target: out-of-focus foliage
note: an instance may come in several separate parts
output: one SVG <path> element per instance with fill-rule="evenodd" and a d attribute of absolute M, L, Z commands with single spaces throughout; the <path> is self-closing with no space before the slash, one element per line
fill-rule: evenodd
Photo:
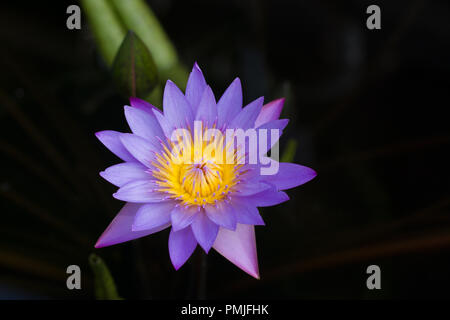
<path fill-rule="evenodd" d="M 102 258 L 95 254 L 91 254 L 89 257 L 89 264 L 94 274 L 94 279 L 95 293 L 96 299 L 103 300 L 123 300 L 118 294 L 115 283 L 110 271 L 105 263 Z"/>
<path fill-rule="evenodd" d="M 137 35 L 130 31 L 129 31 L 122 44 L 114 60 L 112 67 L 112 73 L 119 90 L 126 97 L 134 96 L 142 98 L 146 98 L 157 85 L 158 78 L 156 66 L 150 53 L 145 45 Z"/>
<path fill-rule="evenodd" d="M 117 52 L 126 34 L 126 30 L 125 28 L 118 18 L 114 9 L 111 5 L 111 1 L 107 0 L 81 0 L 81 3 L 89 21 L 92 32 L 94 34 L 97 44 L 102 55 L 108 65 L 112 65 Z"/>
<path fill-rule="evenodd" d="M 297 140 L 293 139 L 290 139 L 287 144 L 283 153 L 280 160 L 282 162 L 293 162 L 294 160 L 295 155 L 297 147 Z"/>
<path fill-rule="evenodd" d="M 100 51 L 107 64 L 110 65 L 117 61 L 124 62 L 125 55 L 115 59 L 120 46 L 125 36 L 126 30 L 134 32 L 142 41 L 143 45 L 139 44 L 139 48 L 146 46 L 155 63 L 156 69 L 145 64 L 135 66 L 142 79 L 156 79 L 158 73 L 162 86 L 167 79 L 174 81 L 182 89 L 186 85 L 188 73 L 186 69 L 179 61 L 175 48 L 150 7 L 142 0 L 109 0 L 82 0 L 82 5 L 86 13 Z M 155 104 L 160 101 L 161 88 L 154 85 L 149 86 L 150 81 L 144 81 L 148 84 L 142 86 L 142 90 L 137 92 L 138 96 L 149 99 Z M 122 71 L 113 70 L 115 79 L 119 88 L 123 89 L 129 87 L 129 75 L 133 73 L 132 69 L 128 71 L 124 70 L 125 64 L 121 62 L 120 67 Z M 149 87 L 156 87 L 153 93 L 147 92 Z M 124 91 L 129 94 L 129 89 Z"/>
<path fill-rule="evenodd" d="M 118 13 L 119 18 L 128 29 L 133 31 L 139 36 L 149 49 L 154 59 L 159 71 L 162 76 L 162 80 L 170 79 L 183 89 L 187 81 L 187 71 L 180 63 L 174 46 L 151 9 L 144 0 L 112 0 L 111 2 Z"/>

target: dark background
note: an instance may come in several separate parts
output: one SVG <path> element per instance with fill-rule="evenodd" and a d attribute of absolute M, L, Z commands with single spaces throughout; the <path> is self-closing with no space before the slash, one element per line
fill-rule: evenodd
<path fill-rule="evenodd" d="M 261 210 L 266 226 L 256 228 L 261 280 L 253 279 L 212 250 L 208 256 L 206 290 L 200 290 L 197 272 L 203 254 L 198 247 L 191 259 L 177 272 L 171 266 L 167 246 L 168 230 L 134 241 L 98 250 L 92 246 L 123 204 L 110 196 L 115 188 L 98 176 L 98 172 L 119 161 L 94 138 L 95 131 L 110 129 L 127 132 L 122 106 L 128 102 L 117 93 L 108 70 L 99 56 L 83 12 L 81 30 L 68 30 L 66 8 L 76 1 L 41 2 L 5 1 L 0 4 L 0 220 L 0 298 L 94 298 L 93 276 L 87 258 L 93 251 L 104 259 L 115 278 L 120 295 L 126 298 L 264 298 L 335 298 L 339 299 L 448 298 L 450 282 L 450 247 L 449 120 L 446 110 L 449 106 L 450 46 L 450 5 L 448 1 L 186 1 L 155 0 L 148 1 L 177 48 L 180 58 L 189 68 L 197 60 L 218 98 L 236 75 L 242 79 L 245 103 L 264 94 L 267 101 L 284 96 L 287 101 L 281 117 L 292 119 L 281 142 L 281 152 L 289 139 L 294 138 L 299 142 L 295 162 L 314 168 L 319 174 L 312 182 L 288 192 L 290 202 Z M 80 265 L 83 277 L 82 290 L 69 291 L 66 287 L 66 267 L 72 264 Z M 366 289 L 366 267 L 372 264 L 381 266 L 382 290 Z M 371 3 L 381 6 L 382 30 L 368 30 L 366 9 Z"/>

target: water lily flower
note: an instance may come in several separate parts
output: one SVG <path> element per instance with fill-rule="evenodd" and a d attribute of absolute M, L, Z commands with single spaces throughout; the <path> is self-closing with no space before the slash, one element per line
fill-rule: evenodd
<path fill-rule="evenodd" d="M 207 128 L 214 129 L 220 134 L 232 129 L 248 132 L 253 129 L 257 134 L 272 130 L 282 131 L 289 120 L 279 118 L 285 99 L 279 99 L 264 105 L 261 97 L 242 108 L 242 90 L 239 78 L 235 79 L 217 102 L 199 67 L 196 63 L 189 77 L 185 94 L 171 81 L 167 81 L 164 91 L 162 112 L 147 102 L 136 98 L 130 98 L 130 106 L 125 106 L 125 116 L 132 133 L 123 133 L 115 131 L 103 131 L 96 133 L 97 138 L 112 152 L 123 161 L 99 173 L 102 177 L 119 188 L 112 196 L 126 203 L 96 243 L 95 248 L 108 246 L 143 237 L 167 228 L 171 227 L 168 243 L 170 259 L 177 270 L 189 259 L 198 244 L 207 254 L 212 247 L 231 262 L 252 276 L 259 279 L 259 273 L 254 225 L 265 225 L 258 211 L 258 207 L 265 207 L 279 204 L 290 199 L 284 190 L 304 184 L 316 176 L 315 171 L 307 167 L 291 163 L 280 163 L 266 156 L 267 151 L 279 140 L 273 136 L 267 148 L 257 148 L 257 163 L 250 163 L 251 154 L 245 147 L 250 146 L 247 141 L 233 149 L 223 137 L 215 140 L 196 142 L 203 138 Z M 267 161 L 276 165 L 276 171 L 269 174 L 261 174 Z M 174 139 L 173 133 L 180 130 L 189 136 L 181 144 L 179 135 Z M 220 161 L 219 150 L 230 156 L 232 163 Z M 193 149 L 186 149 L 186 141 L 192 143 Z M 213 152 L 209 153 L 205 150 L 214 143 Z M 243 153 L 235 152 L 239 148 L 244 149 Z M 189 161 L 191 154 L 197 161 Z M 199 123 L 200 127 L 198 133 L 195 128 Z"/>

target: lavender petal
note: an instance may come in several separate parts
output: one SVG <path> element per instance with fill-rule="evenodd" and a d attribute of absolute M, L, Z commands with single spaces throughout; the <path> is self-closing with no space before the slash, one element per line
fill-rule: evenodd
<path fill-rule="evenodd" d="M 137 212 L 132 225 L 132 232 L 141 231 L 157 228 L 166 225 L 170 225 L 170 213 L 176 203 L 173 201 L 166 201 L 168 202 L 154 203 L 150 203 L 142 205 Z"/>
<path fill-rule="evenodd" d="M 186 90 L 186 95 L 185 93 L 186 98 L 190 104 L 195 114 L 199 106 L 204 90 L 206 89 L 207 85 L 202 72 L 197 63 L 195 63 L 188 79 Z"/>
<path fill-rule="evenodd" d="M 240 79 L 236 78 L 230 85 L 219 100 L 217 104 L 218 118 L 218 126 L 219 128 L 233 119 L 240 111 L 242 107 L 242 89 Z"/>
<path fill-rule="evenodd" d="M 270 102 L 263 106 L 255 122 L 255 126 L 257 127 L 261 125 L 270 121 L 278 119 L 281 113 L 285 100 L 286 99 L 282 98 Z"/>
<path fill-rule="evenodd" d="M 121 159 L 125 161 L 134 161 L 136 160 L 131 154 L 123 145 L 120 139 L 120 137 L 123 133 L 115 131 L 109 130 L 101 131 L 95 134 L 98 139 L 113 153 Z"/>
<path fill-rule="evenodd" d="M 223 227 L 231 230 L 235 230 L 236 226 L 236 215 L 233 207 L 223 201 L 219 201 L 215 206 L 211 205 L 206 205 L 204 209 L 209 219 L 210 219 L 215 223 Z"/>
<path fill-rule="evenodd" d="M 153 191 L 157 186 L 154 180 L 137 180 L 126 184 L 119 189 L 113 196 L 117 199 L 124 201 L 136 203 L 146 203 L 161 202 L 166 200 L 163 194 L 159 192 Z"/>
<path fill-rule="evenodd" d="M 192 230 L 195 237 L 200 246 L 203 248 L 206 253 L 208 253 L 214 242 L 218 234 L 219 226 L 210 220 L 204 211 L 200 212 L 191 225 Z"/>
<path fill-rule="evenodd" d="M 185 228 L 178 231 L 171 230 L 169 237 L 169 253 L 173 267 L 177 270 L 185 263 L 192 254 L 197 246 L 197 242 L 192 232 L 191 228 Z"/>
<path fill-rule="evenodd" d="M 111 166 L 104 170 L 99 175 L 109 182 L 119 187 L 120 187 L 132 181 L 137 180 L 149 180 L 153 177 L 146 171 L 147 167 L 137 162 L 126 162 Z"/>
<path fill-rule="evenodd" d="M 199 212 L 198 207 L 195 206 L 187 207 L 178 206 L 173 209 L 171 213 L 172 228 L 174 231 L 178 231 L 190 225 L 195 218 L 196 216 Z"/>
<path fill-rule="evenodd" d="M 107 228 L 100 237 L 95 245 L 95 248 L 99 248 L 113 245 L 146 236 L 164 229 L 169 225 L 162 225 L 156 228 L 135 232 L 132 231 L 132 225 L 134 221 L 136 213 L 142 205 L 141 204 L 127 203 L 119 212 Z"/>
<path fill-rule="evenodd" d="M 140 110 L 140 109 L 128 106 L 124 106 L 125 115 L 126 119 L 133 133 L 148 140 L 152 140 L 157 136 L 161 138 L 165 136 L 160 125 L 153 112 L 148 112 Z"/>
<path fill-rule="evenodd" d="M 250 225 L 238 224 L 235 231 L 231 231 L 224 228 L 220 228 L 215 242 L 213 248 L 223 256 L 238 267 L 255 278 L 259 279 L 259 272 L 254 227 Z"/>

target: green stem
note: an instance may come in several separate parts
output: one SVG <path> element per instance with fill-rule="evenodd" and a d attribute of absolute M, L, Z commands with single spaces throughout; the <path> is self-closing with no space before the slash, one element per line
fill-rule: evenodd
<path fill-rule="evenodd" d="M 81 0 L 81 4 L 88 19 L 90 26 L 95 37 L 101 53 L 109 66 L 111 66 L 114 60 L 114 58 L 126 34 L 126 30 L 115 13 L 110 0 Z M 128 1 L 121 1 L 123 2 L 129 2 Z"/>

